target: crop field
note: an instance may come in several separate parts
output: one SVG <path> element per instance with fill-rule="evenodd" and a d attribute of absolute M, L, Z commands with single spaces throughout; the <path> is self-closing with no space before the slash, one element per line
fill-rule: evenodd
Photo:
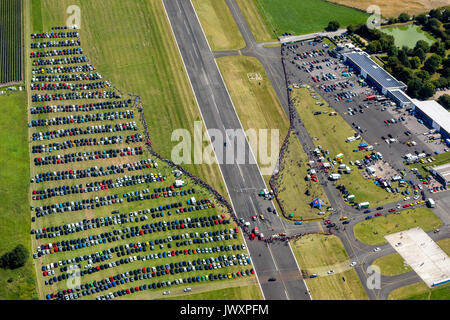
<path fill-rule="evenodd" d="M 65 25 L 66 21 L 70 16 L 66 11 L 69 6 L 75 5 L 80 8 L 80 34 L 83 39 L 84 52 L 102 75 L 114 84 L 124 94 L 131 93 L 140 95 L 150 134 L 153 148 L 164 157 L 170 159 L 172 150 L 180 142 L 170 140 L 175 129 L 186 129 L 193 135 L 194 121 L 201 121 L 201 116 L 180 55 L 161 1 L 157 0 L 144 1 L 146 0 L 128 1 L 122 0 L 104 1 L 40 0 L 41 8 L 36 1 L 32 1 L 33 30 L 48 30 L 53 26 Z M 186 169 L 210 184 L 222 194 L 226 196 L 226 189 L 217 164 L 182 164 Z"/>
<path fill-rule="evenodd" d="M 2 241 L 0 243 L 0 256 L 21 244 L 31 251 L 30 231 L 29 196 L 27 192 L 29 177 L 28 132 L 26 126 L 27 114 L 26 91 L 0 95 L 0 112 L 9 116 L 0 118 L 0 163 L 2 170 L 0 170 L 0 193 L 2 197 L 0 204 L 0 233 Z M 23 267 L 11 270 L 5 269 L 0 269 L 0 299 L 4 300 L 15 299 L 37 299 L 32 261 L 30 257 Z M 17 124 L 17 130 L 11 130 L 11 123 Z"/>
<path fill-rule="evenodd" d="M 348 255 L 340 239 L 335 236 L 313 235 L 308 235 L 291 242 L 293 252 L 302 268 L 309 275 L 317 273 L 318 277 L 305 280 L 314 300 L 359 300 L 368 299 L 355 270 L 349 267 L 350 261 Z M 328 275 L 327 273 L 330 269 L 334 270 L 334 274 Z"/>
<path fill-rule="evenodd" d="M 87 33 L 77 29 L 46 28 L 48 23 L 57 19 L 45 19 L 44 30 L 59 33 L 58 46 L 43 48 L 41 44 L 49 42 L 47 37 L 31 37 L 31 52 L 27 59 L 31 69 L 29 119 L 31 179 L 32 252 L 36 267 L 39 298 L 44 299 L 108 299 L 125 297 L 137 299 L 149 292 L 153 298 L 172 288 L 193 287 L 193 294 L 197 285 L 209 286 L 213 291 L 224 281 L 243 287 L 245 280 L 254 279 L 252 266 L 240 232 L 227 210 L 215 200 L 209 190 L 200 186 L 187 175 L 175 176 L 175 169 L 149 152 L 138 102 L 108 77 L 90 59 L 84 37 Z M 58 53 L 69 60 L 47 63 L 48 55 L 55 50 L 66 50 L 65 40 L 70 42 L 70 50 Z M 120 67 L 120 62 L 105 69 L 118 76 L 119 69 L 124 76 L 130 70 Z M 145 102 L 143 106 L 147 121 L 152 117 Z M 116 36 L 127 38 L 126 32 Z M 109 9 L 101 13 L 108 17 Z M 55 68 L 67 68 L 57 73 Z M 46 0 L 42 5 L 49 5 Z"/>
<path fill-rule="evenodd" d="M 419 0 L 398 0 L 394 1 L 388 0 L 362 0 L 358 1 L 350 0 L 329 0 L 329 1 L 347 6 L 356 8 L 361 10 L 366 11 L 369 6 L 375 5 L 379 7 L 382 16 L 387 17 L 398 17 L 400 13 L 406 12 L 411 15 L 416 15 L 420 13 L 428 11 L 434 8 L 438 8 L 449 4 L 447 0 L 429 0 L 425 1 Z"/>
<path fill-rule="evenodd" d="M 18 82 L 22 81 L 23 68 L 22 41 L 22 8 L 23 4 L 22 0 L 4 0 L 0 2 L 0 15 L 2 18 L 0 21 L 0 84 L 3 84 L 11 82 Z"/>
<path fill-rule="evenodd" d="M 348 136 L 354 136 L 355 131 L 351 127 L 339 114 L 332 116 L 328 115 L 334 111 L 312 88 L 301 88 L 292 90 L 292 98 L 296 99 L 295 106 L 308 132 L 313 139 L 315 146 L 320 145 L 323 150 L 328 150 L 330 157 L 334 159 L 337 154 L 344 153 L 343 162 L 347 163 L 351 161 L 361 160 L 366 154 L 352 151 L 363 141 L 358 140 L 350 142 L 345 142 Z M 384 189 L 375 185 L 373 180 L 367 179 L 362 175 L 363 170 L 359 170 L 356 166 L 349 165 L 351 172 L 348 174 L 343 174 L 338 182 L 346 186 L 350 194 L 355 195 L 355 202 L 371 201 L 369 203 L 378 205 L 391 202 L 402 199 L 402 194 L 387 193 Z M 327 114 L 314 115 L 315 111 L 327 112 Z M 324 106 L 319 106 L 315 103 L 324 103 Z M 315 96 L 320 99 L 314 99 Z"/>
<path fill-rule="evenodd" d="M 384 237 L 385 235 L 402 231 L 415 227 L 421 227 L 426 232 L 433 230 L 442 226 L 442 221 L 436 216 L 432 210 L 423 207 L 412 209 L 408 209 L 404 210 L 399 213 L 391 214 L 374 218 L 369 220 L 357 223 L 354 227 L 354 234 L 357 239 L 364 243 L 371 245 L 379 245 L 386 244 L 387 242 Z"/>
<path fill-rule="evenodd" d="M 300 143 L 296 135 L 291 132 L 289 136 L 289 144 L 280 164 L 281 169 L 279 177 L 274 180 L 278 190 L 278 197 L 283 205 L 287 215 L 293 214 L 293 217 L 299 219 L 309 219 L 318 218 L 322 219 L 323 216 L 318 216 L 319 211 L 325 211 L 328 200 L 320 182 L 308 181 L 304 180 L 308 173 L 309 166 L 308 164 L 309 160 Z M 310 203 L 314 198 L 321 198 L 325 203 L 322 209 L 311 207 Z M 308 189 L 310 194 L 306 195 Z"/>
<path fill-rule="evenodd" d="M 251 145 L 254 154 L 261 169 L 274 167 L 275 163 L 263 163 L 269 155 L 275 154 L 275 159 L 277 159 L 281 145 L 288 131 L 289 125 L 289 121 L 284 111 L 261 63 L 255 57 L 237 56 L 217 58 L 217 63 L 222 74 L 226 85 L 244 130 L 268 130 L 259 136 L 259 140 L 264 134 L 267 138 L 268 150 L 262 150 Z M 273 147 L 271 136 L 272 132 L 277 136 L 279 144 Z M 266 173 L 262 172 L 267 185 L 273 169 Z M 261 76 L 262 80 L 254 80 L 248 76 L 255 73 Z"/>
<path fill-rule="evenodd" d="M 229 9 L 225 0 L 193 0 L 192 3 L 196 11 L 212 51 L 233 50 L 238 50 L 245 47 L 245 42 Z"/>
<path fill-rule="evenodd" d="M 282 7 L 277 0 L 255 0 L 259 13 L 263 18 L 269 30 L 276 29 L 277 33 L 272 35 L 276 36 L 287 32 L 294 34 L 305 34 L 323 31 L 327 26 L 330 21 L 334 20 L 340 23 L 341 28 L 345 28 L 350 24 L 357 24 L 364 23 L 367 19 L 369 15 L 358 10 L 351 8 L 342 6 L 322 0 L 308 0 L 304 1 L 288 0 L 283 1 Z M 251 20 L 248 24 L 252 24 Z"/>

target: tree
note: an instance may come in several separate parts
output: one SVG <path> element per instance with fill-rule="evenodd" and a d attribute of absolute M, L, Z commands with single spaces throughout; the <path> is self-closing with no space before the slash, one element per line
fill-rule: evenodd
<path fill-rule="evenodd" d="M 423 69 L 428 71 L 430 74 L 434 74 L 437 70 L 441 64 L 442 60 L 443 59 L 439 56 L 435 54 L 434 54 L 429 57 L 429 58 L 425 60 Z"/>
<path fill-rule="evenodd" d="M 349 34 L 353 34 L 356 30 L 356 26 L 355 26 L 352 24 L 351 24 L 347 26 L 347 33 Z"/>
<path fill-rule="evenodd" d="M 419 91 L 421 90 L 423 85 L 421 80 L 416 78 L 413 78 L 407 82 L 407 93 L 413 98 L 417 98 L 418 96 Z"/>
<path fill-rule="evenodd" d="M 435 18 L 431 18 L 428 20 L 427 27 L 429 28 L 433 31 L 437 29 L 439 29 L 440 23 L 441 22 L 437 19 Z"/>
<path fill-rule="evenodd" d="M 404 66 L 409 67 L 410 67 L 409 60 L 408 62 L 408 57 L 405 51 L 403 50 L 399 50 L 398 55 L 397 55 L 400 61 Z"/>
<path fill-rule="evenodd" d="M 420 48 L 418 48 L 413 50 L 413 55 L 418 57 L 421 61 L 422 63 L 425 60 L 426 56 L 425 52 Z"/>
<path fill-rule="evenodd" d="M 382 51 L 382 48 L 379 40 L 375 40 L 373 41 L 372 41 L 368 44 L 367 49 L 370 53 L 376 53 Z"/>
<path fill-rule="evenodd" d="M 430 74 L 425 70 L 420 70 L 414 74 L 416 75 L 416 76 L 423 81 L 431 79 L 430 78 Z"/>
<path fill-rule="evenodd" d="M 439 20 L 443 19 L 442 18 L 442 15 L 441 10 L 437 9 L 433 9 L 431 10 L 430 10 L 429 14 L 431 18 L 435 18 Z"/>
<path fill-rule="evenodd" d="M 445 41 L 445 48 L 446 50 L 450 49 L 450 39 L 449 39 Z"/>
<path fill-rule="evenodd" d="M 450 95 L 446 94 L 445 94 L 441 96 L 437 99 L 438 103 L 442 105 L 445 109 L 450 110 Z"/>
<path fill-rule="evenodd" d="M 21 244 L 18 244 L 12 251 L 8 252 L 7 252 L 2 256 L 0 258 L 0 267 L 10 269 L 15 269 L 21 267 L 25 264 L 28 257 L 28 252 L 26 248 Z"/>
<path fill-rule="evenodd" d="M 412 69 L 418 69 L 420 67 L 421 63 L 420 59 L 418 58 L 420 57 L 415 56 L 410 59 L 409 58 L 409 62 L 410 64 Z"/>
<path fill-rule="evenodd" d="M 423 14 L 419 14 L 416 18 L 416 22 L 417 21 L 422 25 L 426 25 L 428 22 L 428 18 L 426 14 L 425 13 L 421 13 Z"/>
<path fill-rule="evenodd" d="M 395 45 L 391 45 L 387 47 L 386 52 L 389 57 L 396 56 L 398 55 L 398 49 Z"/>
<path fill-rule="evenodd" d="M 335 31 L 339 29 L 340 25 L 338 21 L 330 21 L 328 24 L 327 31 Z"/>
<path fill-rule="evenodd" d="M 415 45 L 414 50 L 416 50 L 420 48 L 421 49 L 426 53 L 429 52 L 430 48 L 429 44 L 426 41 L 422 40 L 418 40 Z"/>
<path fill-rule="evenodd" d="M 419 91 L 418 93 L 419 97 L 420 98 L 424 100 L 429 98 L 433 96 L 436 92 L 436 90 L 433 84 L 429 81 L 426 82 L 425 81 L 422 87 Z"/>
<path fill-rule="evenodd" d="M 406 22 L 410 20 L 410 16 L 406 13 L 404 12 L 400 14 L 398 18 L 399 21 L 402 22 Z"/>

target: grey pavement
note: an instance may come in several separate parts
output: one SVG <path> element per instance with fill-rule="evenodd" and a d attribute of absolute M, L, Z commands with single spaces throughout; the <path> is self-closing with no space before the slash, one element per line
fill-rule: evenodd
<path fill-rule="evenodd" d="M 207 129 L 218 129 L 228 140 L 227 129 L 241 129 L 235 133 L 242 138 L 244 134 L 239 120 L 220 73 L 192 5 L 190 1 L 176 0 L 165 0 L 163 2 L 182 57 Z M 309 299 L 305 283 L 301 277 L 297 264 L 289 245 L 284 245 L 280 243 L 271 244 L 271 250 L 267 250 L 267 244 L 262 241 L 246 241 L 265 299 Z M 237 216 L 250 222 L 252 216 L 264 211 L 268 207 L 273 207 L 272 203 L 264 200 L 257 196 L 257 192 L 265 188 L 265 184 L 260 173 L 245 137 L 244 136 L 246 154 L 249 160 L 242 164 L 237 163 L 231 164 L 219 163 L 219 165 Z M 259 222 L 260 231 L 267 235 L 284 231 L 283 224 L 278 216 L 267 214 L 264 222 Z M 221 144 L 213 143 L 217 153 L 220 147 L 225 155 L 231 150 Z M 238 192 L 244 189 L 254 189 L 254 193 Z M 268 282 L 270 277 L 275 277 L 277 281 Z"/>

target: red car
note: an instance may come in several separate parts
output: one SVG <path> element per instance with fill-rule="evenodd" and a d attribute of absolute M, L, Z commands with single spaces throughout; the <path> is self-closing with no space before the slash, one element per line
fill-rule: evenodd
<path fill-rule="evenodd" d="M 379 212 L 375 214 L 375 217 L 381 216 L 383 214 Z"/>
<path fill-rule="evenodd" d="M 255 221 L 257 220 L 256 216 L 252 216 L 252 220 Z"/>
<path fill-rule="evenodd" d="M 393 208 L 388 211 L 389 212 L 395 212 L 396 210 L 397 209 Z"/>
<path fill-rule="evenodd" d="M 406 208 L 410 206 L 410 204 L 407 204 L 403 205 L 403 208 Z"/>
<path fill-rule="evenodd" d="M 325 220 L 324 223 L 326 225 L 330 224 L 332 222 L 329 220 Z"/>

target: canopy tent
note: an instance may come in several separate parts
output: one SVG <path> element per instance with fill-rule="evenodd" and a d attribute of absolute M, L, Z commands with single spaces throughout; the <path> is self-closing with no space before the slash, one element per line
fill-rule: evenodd
<path fill-rule="evenodd" d="M 312 200 L 311 204 L 312 208 L 317 207 L 320 209 L 321 209 L 323 204 L 324 204 L 324 201 L 319 198 L 316 198 Z"/>

